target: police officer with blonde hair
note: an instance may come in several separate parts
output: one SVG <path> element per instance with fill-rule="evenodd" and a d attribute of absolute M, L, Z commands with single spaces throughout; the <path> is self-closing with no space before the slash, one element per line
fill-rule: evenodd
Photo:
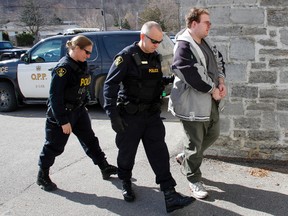
<path fill-rule="evenodd" d="M 91 77 L 87 70 L 87 64 L 86 59 L 90 57 L 93 45 L 92 41 L 83 35 L 79 35 L 74 37 L 65 44 L 68 49 L 68 53 L 62 58 L 52 72 L 52 77 L 48 100 L 47 102 L 48 106 L 46 124 L 45 130 L 46 134 L 46 140 L 39 158 L 38 164 L 40 168 L 38 174 L 37 183 L 44 191 L 52 191 L 57 189 L 56 184 L 52 182 L 49 176 L 49 169 L 54 163 L 56 157 L 63 153 L 66 144 L 71 133 L 74 133 L 78 139 L 85 152 L 92 160 L 95 165 L 98 165 L 101 170 L 103 179 L 109 179 L 110 175 L 117 174 L 117 167 L 110 165 L 107 161 L 104 153 L 100 148 L 98 139 L 93 132 L 89 115 L 85 106 L 88 101 L 89 96 L 88 89 L 91 81 Z"/>
<path fill-rule="evenodd" d="M 163 90 L 163 84 L 168 83 L 170 78 L 164 78 L 161 69 L 161 58 L 156 50 L 163 39 L 162 29 L 158 23 L 151 21 L 143 24 L 140 35 L 140 41 L 133 44 L 123 49 L 116 57 L 114 62 L 111 67 L 105 82 L 104 87 L 105 108 L 107 113 L 111 120 L 112 127 L 116 133 L 116 144 L 119 150 L 117 159 L 118 169 L 118 176 L 122 181 L 122 193 L 125 201 L 130 202 L 134 201 L 136 197 L 131 184 L 132 170 L 134 165 L 137 149 L 141 139 L 149 162 L 156 176 L 156 183 L 160 184 L 160 188 L 164 193 L 166 207 L 166 211 L 170 212 L 188 205 L 194 200 L 192 197 L 187 197 L 180 194 L 175 191 L 176 183 L 170 172 L 169 154 L 165 140 L 165 129 L 162 121 L 160 117 L 160 96 Z"/>

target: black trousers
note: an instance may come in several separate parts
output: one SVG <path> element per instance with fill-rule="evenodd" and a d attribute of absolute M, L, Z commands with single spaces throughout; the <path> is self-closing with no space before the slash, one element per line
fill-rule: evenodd
<path fill-rule="evenodd" d="M 94 164 L 98 164 L 104 160 L 105 160 L 105 156 L 104 152 L 100 148 L 98 139 L 95 135 L 92 129 L 91 122 L 89 115 L 85 107 L 82 107 L 69 113 L 69 117 L 70 123 L 72 127 L 72 131 L 78 139 L 86 154 L 93 160 Z M 45 130 L 46 134 L 45 141 L 42 151 L 41 151 L 38 164 L 40 167 L 45 169 L 51 167 L 54 163 L 56 157 L 64 152 L 65 145 L 66 145 L 70 134 L 64 134 L 61 126 L 57 124 L 52 114 L 51 110 L 48 110 L 47 113 L 46 125 Z"/>
<path fill-rule="evenodd" d="M 165 128 L 163 123 L 160 117 L 160 113 L 156 113 L 152 114 L 145 111 L 143 112 L 132 115 L 125 113 L 122 116 L 124 120 L 128 125 L 128 126 L 123 133 L 117 133 L 116 138 L 116 144 L 119 150 L 117 159 L 118 169 L 118 177 L 123 180 L 130 180 L 132 176 L 132 170 L 135 162 L 135 158 L 140 141 L 141 139 L 144 146 L 145 151 L 149 162 L 156 176 L 156 183 L 160 184 L 160 188 L 162 191 L 170 187 L 174 187 L 176 183 L 171 174 L 170 171 L 169 154 L 167 146 L 165 142 Z"/>

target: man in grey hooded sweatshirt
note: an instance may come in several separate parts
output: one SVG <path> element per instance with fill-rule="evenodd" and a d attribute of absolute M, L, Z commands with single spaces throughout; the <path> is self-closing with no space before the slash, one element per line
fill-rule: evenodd
<path fill-rule="evenodd" d="M 205 39 L 209 32 L 211 24 L 208 10 L 201 8 L 192 8 L 186 16 L 186 26 L 187 28 L 178 33 L 174 50 L 174 58 L 172 66 L 175 78 L 169 101 L 169 111 L 180 119 L 188 139 L 187 143 L 184 144 L 184 153 L 177 155 L 176 160 L 184 166 L 184 170 L 193 196 L 200 199 L 207 197 L 208 193 L 203 185 L 201 181 L 202 174 L 200 168 L 203 158 L 203 154 L 206 149 L 214 143 L 219 136 L 220 132 L 219 118 L 220 100 L 226 96 L 227 90 L 224 82 L 225 78 L 225 73 L 223 57 L 220 52 Z"/>

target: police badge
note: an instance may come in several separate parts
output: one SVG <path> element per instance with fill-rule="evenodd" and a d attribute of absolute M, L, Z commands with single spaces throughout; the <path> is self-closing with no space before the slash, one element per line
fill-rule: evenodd
<path fill-rule="evenodd" d="M 118 56 L 114 61 L 115 65 L 117 66 L 123 62 L 123 58 L 120 56 Z"/>
<path fill-rule="evenodd" d="M 56 71 L 57 75 L 60 77 L 64 76 L 66 74 L 67 70 L 63 67 L 59 67 Z"/>

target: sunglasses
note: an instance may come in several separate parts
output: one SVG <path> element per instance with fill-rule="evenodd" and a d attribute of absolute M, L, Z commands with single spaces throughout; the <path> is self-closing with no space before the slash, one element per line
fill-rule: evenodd
<path fill-rule="evenodd" d="M 149 40 L 150 38 L 151 43 L 154 44 L 159 44 L 164 40 L 158 41 L 156 40 L 151 38 L 147 35 L 145 33 L 145 35 Z"/>
<path fill-rule="evenodd" d="M 89 51 L 84 48 L 81 50 L 84 50 L 87 55 L 91 55 L 93 53 Z"/>

